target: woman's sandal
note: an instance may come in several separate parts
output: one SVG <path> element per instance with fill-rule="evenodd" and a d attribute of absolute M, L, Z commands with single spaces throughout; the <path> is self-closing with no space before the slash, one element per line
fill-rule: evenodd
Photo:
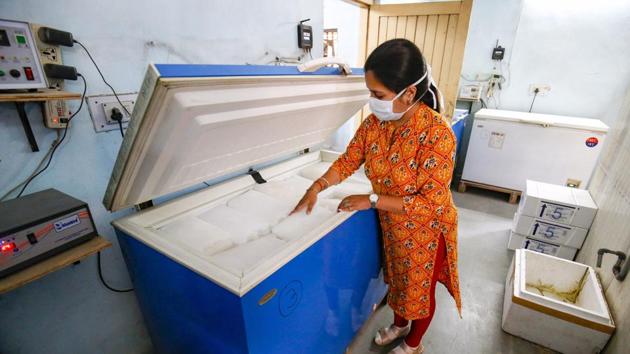
<path fill-rule="evenodd" d="M 411 347 L 403 340 L 401 344 L 400 344 L 391 351 L 390 350 L 389 354 L 421 354 L 424 352 L 424 348 L 421 342 L 416 348 Z"/>
<path fill-rule="evenodd" d="M 408 326 L 402 327 L 398 327 L 393 324 L 388 327 L 385 327 L 378 330 L 375 336 L 374 341 L 377 345 L 382 346 L 389 344 L 398 338 L 405 336 L 409 333 L 411 327 L 409 322 Z"/>

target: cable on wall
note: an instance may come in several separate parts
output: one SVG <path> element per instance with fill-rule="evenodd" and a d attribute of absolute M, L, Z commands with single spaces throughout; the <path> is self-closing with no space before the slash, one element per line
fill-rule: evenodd
<path fill-rule="evenodd" d="M 28 186 L 31 182 L 48 168 L 53 158 L 55 153 L 64 140 L 67 134 L 68 128 L 72 119 L 81 111 L 84 102 L 87 89 L 87 83 L 85 79 L 81 74 L 77 73 L 77 76 L 81 78 L 84 84 L 83 91 L 81 97 L 80 104 L 77 110 L 69 117 L 62 136 L 54 146 L 50 152 L 50 156 L 45 166 L 38 172 L 32 175 L 27 179 L 19 193 L 15 198 L 20 198 Z"/>
<path fill-rule="evenodd" d="M 55 146 L 59 143 L 61 136 L 61 129 L 56 129 L 56 137 L 51 144 L 50 148 L 47 152 L 42 158 L 36 167 L 34 168 L 32 173 L 21 182 L 16 185 L 2 196 L 0 197 L 0 201 L 7 199 L 14 192 L 24 185 L 32 176 L 36 174 L 50 156 Z"/>
<path fill-rule="evenodd" d="M 130 118 L 131 114 L 127 109 L 122 103 L 116 92 L 112 86 L 108 83 L 100 69 L 100 68 L 97 64 L 88 50 L 82 43 L 76 40 L 72 41 L 76 43 L 80 46 L 81 46 L 88 56 L 89 58 L 92 62 L 103 81 L 110 89 L 118 102 L 120 105 L 125 111 Z"/>
<path fill-rule="evenodd" d="M 532 109 L 536 98 L 538 93 L 539 93 L 539 89 L 537 87 L 534 91 L 534 96 L 533 98 L 528 112 L 532 112 Z"/>

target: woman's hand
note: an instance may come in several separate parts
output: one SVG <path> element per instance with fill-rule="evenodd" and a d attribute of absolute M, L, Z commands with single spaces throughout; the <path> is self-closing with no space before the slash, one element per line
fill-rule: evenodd
<path fill-rule="evenodd" d="M 339 211 L 346 211 L 365 210 L 371 208 L 371 203 L 369 199 L 369 195 L 352 195 L 344 198 L 339 205 L 337 209 Z"/>
<path fill-rule="evenodd" d="M 317 200 L 318 189 L 312 187 L 306 190 L 304 195 L 298 203 L 296 207 L 288 214 L 291 215 L 300 211 L 306 208 L 306 214 L 310 214 Z"/>

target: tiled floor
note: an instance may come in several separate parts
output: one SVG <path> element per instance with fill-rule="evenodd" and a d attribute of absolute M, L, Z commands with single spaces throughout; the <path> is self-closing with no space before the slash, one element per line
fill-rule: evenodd
<path fill-rule="evenodd" d="M 439 286 L 436 293 L 437 310 L 432 323 L 423 340 L 426 353 L 550 353 L 551 351 L 503 332 L 501 328 L 501 320 L 505 278 L 513 252 L 506 249 L 508 231 L 517 205 L 507 204 L 507 195 L 471 189 L 465 194 L 454 192 L 454 198 L 459 210 L 459 265 L 463 310 L 463 319 L 459 318 L 452 299 L 443 286 Z M 355 339 L 349 352 L 358 354 L 369 353 L 388 353 L 398 342 L 384 348 L 379 347 L 372 343 L 375 330 L 391 323 L 393 316 L 389 307 L 383 305 L 374 315 Z"/>

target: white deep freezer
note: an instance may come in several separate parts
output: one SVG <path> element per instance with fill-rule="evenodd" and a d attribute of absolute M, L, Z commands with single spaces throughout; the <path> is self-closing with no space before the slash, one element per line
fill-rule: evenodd
<path fill-rule="evenodd" d="M 361 170 L 339 185 L 323 192 L 312 215 L 286 216 L 313 180 L 323 174 L 339 154 L 328 151 L 304 151 L 321 143 L 366 103 L 368 95 L 360 68 L 347 76 L 328 66 L 308 74 L 287 66 L 151 65 L 146 75 L 104 199 L 106 207 L 113 211 L 131 207 L 174 192 L 185 193 L 174 199 L 119 219 L 113 222 L 155 350 L 161 353 L 342 353 L 387 291 L 380 270 L 382 248 L 377 213 L 373 210 L 337 213 L 336 206 L 345 195 L 370 193 L 371 185 Z M 190 193 L 181 192 L 213 178 L 225 181 Z"/>
<path fill-rule="evenodd" d="M 602 147 L 609 127 L 601 121 L 594 119 L 489 109 L 481 109 L 475 115 L 462 177 L 463 181 L 470 181 L 513 190 L 524 191 L 527 179 L 554 184 L 576 186 L 582 189 L 586 189 Z"/>

